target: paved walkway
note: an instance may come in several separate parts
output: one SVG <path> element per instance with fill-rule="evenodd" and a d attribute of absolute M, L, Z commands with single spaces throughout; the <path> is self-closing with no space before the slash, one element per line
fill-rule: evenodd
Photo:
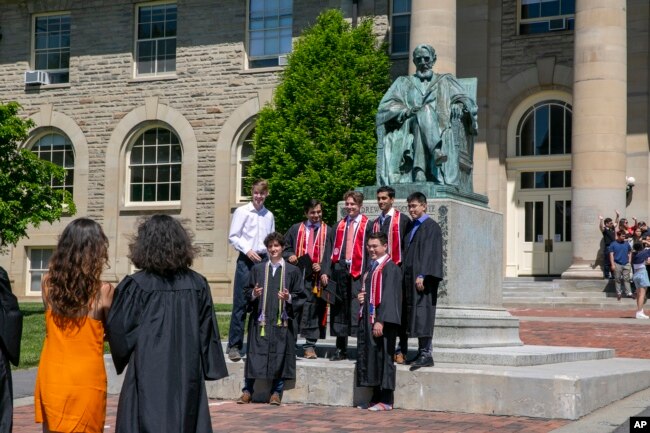
<path fill-rule="evenodd" d="M 560 432 L 598 432 L 628 431 L 624 423 L 628 418 L 644 410 L 649 404 L 650 392 L 643 391 L 636 395 L 598 411 L 578 421 L 556 420 L 454 413 L 395 410 L 391 412 L 377 413 L 344 407 L 333 407 L 286 404 L 279 407 L 273 407 L 263 404 L 253 404 L 243 407 L 228 401 L 211 400 L 211 413 L 215 432 L 248 431 L 271 432 L 346 432 L 371 430 L 377 432 L 471 432 L 475 433 L 500 432 L 519 432 L 544 433 L 556 430 Z M 631 302 L 629 311 L 516 309 L 509 310 L 521 319 L 521 338 L 525 344 L 616 348 L 616 356 L 650 359 L 650 320 L 642 321 L 633 318 L 634 308 Z M 22 433 L 41 433 L 41 427 L 33 423 L 33 407 L 29 398 L 16 401 L 17 405 L 23 405 L 15 409 L 14 431 Z M 114 432 L 117 396 L 109 396 L 105 432 Z"/>

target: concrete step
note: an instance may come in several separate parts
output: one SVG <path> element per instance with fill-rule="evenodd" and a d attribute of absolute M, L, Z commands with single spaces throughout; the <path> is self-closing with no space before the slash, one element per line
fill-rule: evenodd
<path fill-rule="evenodd" d="M 405 365 L 397 365 L 397 388 L 395 394 L 395 407 L 420 410 L 461 412 L 551 418 L 577 419 L 596 409 L 650 386 L 650 360 L 613 358 L 613 349 L 598 349 L 543 346 L 515 346 L 473 349 L 435 349 L 434 354 L 435 366 L 412 371 Z M 351 406 L 368 402 L 371 389 L 355 386 L 355 364 L 353 360 L 332 362 L 322 358 L 315 360 L 297 359 L 296 380 L 287 381 L 283 402 L 340 406 Z M 245 361 L 233 362 L 227 360 L 230 377 L 206 384 L 208 397 L 233 400 L 241 394 Z M 108 392 L 112 394 L 120 393 L 124 374 L 117 376 L 109 355 L 105 359 L 108 377 Z M 266 401 L 271 383 L 260 379 L 256 384 L 255 401 Z M 321 357 L 334 350 L 334 339 L 327 339 L 318 343 L 318 350 Z M 355 341 L 350 339 L 349 355 L 353 356 Z"/>
<path fill-rule="evenodd" d="M 577 419 L 595 410 L 650 386 L 650 360 L 616 358 L 599 360 L 569 362 L 518 367 L 508 366 L 449 364 L 436 361 L 436 366 L 412 371 L 406 366 L 397 366 L 397 385 L 395 393 L 395 408 L 547 418 Z M 337 406 L 353 406 L 368 402 L 371 389 L 355 387 L 355 366 L 354 361 L 298 360 L 296 380 L 288 381 L 282 401 L 289 403 L 301 403 Z M 234 400 L 242 393 L 244 362 L 228 362 L 229 376 L 223 380 L 206 384 L 210 398 Z M 254 401 L 267 401 L 270 383 L 260 380 L 256 385 Z"/>
<path fill-rule="evenodd" d="M 558 278 L 551 280 L 545 278 L 539 279 L 532 277 L 524 277 L 520 278 L 505 278 L 502 286 L 503 292 L 503 307 L 532 307 L 537 306 L 545 308 L 565 307 L 607 309 L 621 309 L 634 308 L 626 304 L 627 299 L 617 303 L 614 284 L 612 280 L 597 279 L 593 280 L 564 280 Z"/>
<path fill-rule="evenodd" d="M 503 297 L 529 297 L 550 296 L 572 298 L 576 298 L 580 297 L 596 299 L 605 299 L 611 296 L 609 293 L 598 292 L 580 291 L 571 292 L 561 291 L 546 292 L 526 291 L 509 291 L 503 290 Z M 611 297 L 615 297 L 612 292 Z"/>

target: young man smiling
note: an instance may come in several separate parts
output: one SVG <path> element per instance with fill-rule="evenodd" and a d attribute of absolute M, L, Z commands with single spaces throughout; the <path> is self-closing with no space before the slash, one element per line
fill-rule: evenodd
<path fill-rule="evenodd" d="M 396 369 L 393 361 L 397 334 L 401 323 L 402 295 L 402 275 L 399 268 L 388 254 L 388 238 L 383 232 L 374 232 L 368 236 L 367 247 L 370 263 L 369 269 L 362 278 L 362 290 L 357 297 L 361 307 L 357 345 L 357 355 L 356 370 L 357 386 L 373 387 L 373 393 L 368 409 L 372 411 L 393 410 L 393 397 L 396 381 Z"/>
<path fill-rule="evenodd" d="M 236 403 L 246 404 L 251 402 L 256 379 L 272 380 L 269 404 L 280 406 L 285 380 L 296 378 L 296 364 L 295 349 L 296 337 L 293 323 L 295 310 L 300 309 L 306 298 L 301 273 L 298 268 L 286 262 L 282 257 L 285 243 L 281 233 L 273 232 L 263 240 L 268 251 L 269 261 L 259 263 L 253 266 L 250 279 L 245 291 L 245 298 L 251 313 L 249 318 L 247 354 L 244 373 L 245 379 L 242 395 Z"/>
<path fill-rule="evenodd" d="M 347 351 L 348 337 L 357 335 L 359 305 L 357 296 L 361 289 L 361 279 L 362 273 L 366 266 L 365 239 L 369 224 L 366 216 L 360 213 L 364 198 L 362 193 L 355 191 L 347 191 L 343 197 L 347 216 L 337 223 L 332 259 L 333 268 L 332 279 L 336 285 L 336 301 L 330 308 L 330 327 L 331 335 L 336 337 L 336 352 L 330 356 L 330 360 L 335 361 L 347 359 Z"/>
<path fill-rule="evenodd" d="M 382 232 L 386 234 L 387 238 L 387 250 L 390 255 L 392 261 L 399 266 L 402 262 L 402 240 L 406 232 L 407 227 L 410 222 L 410 218 L 393 207 L 395 199 L 395 190 L 389 186 L 382 186 L 377 189 L 377 204 L 382 213 L 372 222 L 372 232 Z M 395 354 L 395 362 L 399 364 L 404 364 L 407 353 L 408 343 L 408 338 L 404 329 L 400 329 L 399 334 L 400 343 Z"/>
<path fill-rule="evenodd" d="M 229 242 L 239 252 L 234 280 L 232 313 L 231 317 L 227 352 L 231 361 L 240 361 L 241 353 L 243 347 L 244 325 L 246 318 L 246 301 L 244 297 L 244 289 L 249 281 L 251 268 L 257 263 L 267 259 L 267 251 L 263 241 L 267 235 L 275 230 L 275 224 L 274 217 L 271 211 L 264 207 L 264 203 L 269 193 L 268 182 L 263 179 L 257 179 L 252 186 L 252 201 L 246 205 L 238 208 L 233 215 L 229 235 Z"/>
<path fill-rule="evenodd" d="M 296 323 L 302 336 L 306 338 L 306 342 L 303 346 L 303 356 L 307 359 L 317 359 L 315 348 L 318 338 L 325 338 L 327 318 L 325 317 L 327 309 L 326 294 L 324 292 L 327 288 L 331 271 L 331 259 L 333 239 L 333 230 L 322 221 L 322 205 L 319 200 L 311 199 L 306 202 L 304 206 L 306 221 L 295 224 L 289 229 L 285 237 L 286 243 L 284 255 L 288 262 L 301 268 L 302 272 L 307 299 L 301 310 L 296 312 Z"/>
<path fill-rule="evenodd" d="M 418 337 L 418 355 L 411 363 L 411 369 L 433 366 L 432 349 L 432 341 L 436 310 L 438 286 L 443 277 L 442 260 L 442 238 L 440 226 L 426 213 L 427 207 L 426 197 L 420 191 L 407 196 L 408 210 L 412 219 L 404 239 L 404 250 L 402 267 L 403 275 L 403 306 L 402 323 L 409 337 Z"/>

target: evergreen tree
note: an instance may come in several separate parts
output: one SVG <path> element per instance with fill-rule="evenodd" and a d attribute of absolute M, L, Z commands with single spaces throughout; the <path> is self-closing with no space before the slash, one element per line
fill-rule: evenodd
<path fill-rule="evenodd" d="M 273 103 L 262 109 L 257 122 L 254 143 L 255 152 L 250 171 L 250 178 L 264 178 L 269 181 L 271 193 L 265 204 L 275 213 L 278 229 L 284 231 L 292 224 L 303 219 L 303 204 L 307 199 L 316 198 L 324 202 L 324 220 L 332 225 L 337 219 L 336 204 L 346 190 L 375 183 L 376 151 L 375 117 L 377 106 L 390 84 L 390 64 L 385 45 L 377 42 L 371 19 L 364 20 L 355 28 L 345 21 L 340 10 L 327 10 L 319 16 L 315 25 L 305 31 L 295 45 L 274 95 Z"/>
<path fill-rule="evenodd" d="M 33 121 L 21 119 L 18 115 L 20 105 L 14 101 L 6 104 L 0 104 L 0 247 L 11 244 L 15 245 L 22 237 L 26 237 L 29 224 L 37 228 L 42 221 L 53 222 L 60 219 L 64 211 L 73 214 L 75 210 L 71 195 L 62 189 L 52 189 L 51 184 L 52 179 L 62 182 L 65 175 L 64 169 L 50 162 L 42 160 L 29 150 L 19 148 L 19 144 L 27 138 L 29 129 L 33 126 Z"/>

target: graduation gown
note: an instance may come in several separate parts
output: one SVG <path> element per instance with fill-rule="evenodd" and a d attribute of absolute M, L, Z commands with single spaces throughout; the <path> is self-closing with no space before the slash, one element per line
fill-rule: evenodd
<path fill-rule="evenodd" d="M 251 270 L 250 284 L 244 290 L 250 314 L 248 325 L 247 356 L 245 362 L 245 378 L 252 379 L 296 379 L 296 355 L 295 351 L 296 337 L 293 321 L 295 320 L 295 310 L 301 308 L 306 297 L 302 276 L 299 269 L 285 261 L 285 286 L 289 291 L 292 298 L 291 303 L 286 302 L 285 306 L 287 314 L 287 326 L 277 324 L 279 311 L 279 299 L 277 295 L 281 285 L 281 274 L 282 268 L 278 268 L 274 275 L 269 270 L 268 291 L 265 302 L 265 317 L 264 336 L 261 335 L 262 327 L 258 320 L 260 313 L 260 306 L 264 297 L 264 291 L 260 297 L 252 299 L 253 290 L 256 284 L 263 287 L 265 279 L 265 268 L 271 265 L 269 260 L 255 265 Z"/>
<path fill-rule="evenodd" d="M 402 257 L 403 285 L 403 311 L 402 324 L 409 337 L 432 337 L 436 311 L 438 285 L 443 276 L 442 261 L 442 238 L 440 226 L 430 216 L 420 225 L 409 244 L 409 238 L 414 225 L 413 220 L 409 225 L 403 242 L 404 250 Z M 424 275 L 424 290 L 420 292 L 415 288 L 415 282 L 418 275 Z"/>
<path fill-rule="evenodd" d="M 0 266 L 0 433 L 10 433 L 12 429 L 13 403 L 13 394 L 10 364 L 18 365 L 20 353 L 20 343 L 22 332 L 23 317 L 19 309 L 17 299 L 12 292 L 8 275 L 4 269 Z"/>
<path fill-rule="evenodd" d="M 400 239 L 403 240 L 406 233 L 406 231 L 411 220 L 405 213 L 399 212 L 399 221 L 398 226 Z M 386 234 L 389 239 L 390 244 L 391 230 L 391 224 L 393 216 L 387 216 L 384 221 L 382 225 L 380 225 L 380 231 L 385 234 Z M 370 226 L 370 232 L 374 232 L 375 223 L 379 222 L 379 216 L 372 221 L 372 223 Z M 388 254 L 392 254 L 389 247 Z M 395 260 L 394 256 L 392 260 Z"/>
<path fill-rule="evenodd" d="M 106 330 L 114 364 L 119 375 L 128 366 L 119 400 L 115 430 L 120 433 L 169 432 L 196 433 L 213 432 L 204 380 L 215 380 L 228 376 L 209 286 L 205 277 L 191 270 L 167 278 L 144 270 L 125 277 L 115 290 L 114 300 L 107 321 Z"/>
<path fill-rule="evenodd" d="M 382 389 L 395 390 L 396 368 L 393 360 L 397 331 L 401 321 L 402 299 L 402 273 L 399 267 L 391 260 L 382 268 L 382 301 L 376 309 L 375 321 L 380 322 L 384 325 L 382 337 L 374 337 L 372 333 L 372 325 L 369 310 L 369 300 L 371 276 L 369 272 L 365 279 L 366 301 L 361 309 L 362 313 L 359 323 L 359 329 L 357 343 L 357 353 L 356 370 L 357 386 L 378 386 Z"/>
<path fill-rule="evenodd" d="M 402 239 L 403 239 L 409 224 L 411 221 L 407 214 L 400 212 L 399 228 L 399 232 Z M 381 226 L 381 232 L 385 233 L 388 236 L 390 236 L 390 231 L 392 216 L 387 216 Z M 372 221 L 371 228 L 371 233 L 375 223 L 379 220 L 379 216 Z M 390 251 L 387 252 L 390 253 Z"/>
<path fill-rule="evenodd" d="M 340 337 L 351 336 L 356 337 L 358 330 L 358 314 L 360 307 L 357 297 L 361 290 L 361 276 L 355 279 L 351 275 L 345 260 L 341 259 L 336 263 L 332 263 L 332 273 L 331 277 L 336 294 L 335 303 L 330 306 L 330 335 Z M 367 251 L 364 244 L 362 251 L 362 264 L 361 269 L 366 269 L 367 263 Z M 366 238 L 372 231 L 372 226 L 371 221 L 368 221 L 365 232 Z M 345 245 L 346 241 L 344 237 L 343 245 L 341 249 L 345 252 Z M 336 225 L 333 229 L 335 239 L 336 236 Z"/>
<path fill-rule="evenodd" d="M 313 292 L 314 278 L 318 278 L 316 275 L 301 269 L 306 294 L 306 298 L 303 305 L 300 309 L 293 308 L 296 318 L 295 322 L 296 332 L 306 338 L 313 339 L 326 338 L 326 327 L 322 323 L 322 319 L 326 312 L 326 302 L 315 294 Z M 331 262 L 332 248 L 334 240 L 334 233 L 332 228 L 321 222 L 321 229 L 326 229 L 325 247 L 321 264 L 321 270 L 320 274 L 331 276 Z M 297 223 L 292 226 L 285 235 L 286 247 L 283 253 L 285 260 L 292 255 L 296 255 L 299 226 L 304 223 Z M 320 233 L 317 230 L 316 237 Z"/>

